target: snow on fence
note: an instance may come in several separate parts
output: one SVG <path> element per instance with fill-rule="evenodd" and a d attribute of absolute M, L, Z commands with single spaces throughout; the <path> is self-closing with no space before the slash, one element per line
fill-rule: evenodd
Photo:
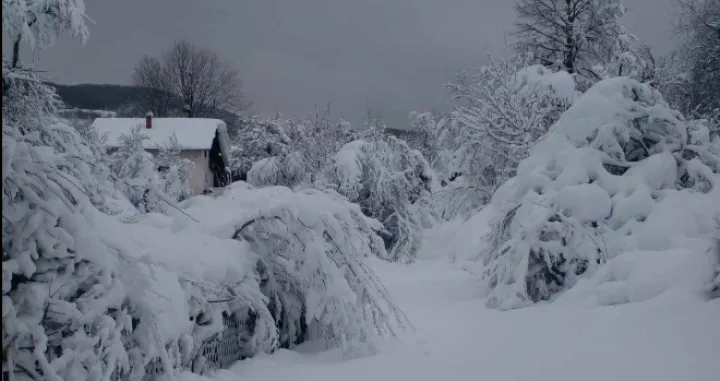
<path fill-rule="evenodd" d="M 251 337 L 255 327 L 255 318 L 250 322 L 243 322 L 234 314 L 223 313 L 223 329 L 195 346 L 188 361 L 184 362 L 181 367 L 184 370 L 189 370 L 196 374 L 203 375 L 213 370 L 229 368 L 233 363 L 247 358 L 252 354 L 247 342 L 244 338 Z M 146 366 L 143 381 L 153 381 L 164 374 L 162 359 L 158 357 Z M 119 378 L 123 381 L 128 378 Z"/>

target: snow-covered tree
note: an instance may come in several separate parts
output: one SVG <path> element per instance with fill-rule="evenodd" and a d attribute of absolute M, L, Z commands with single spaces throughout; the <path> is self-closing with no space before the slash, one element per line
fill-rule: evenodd
<path fill-rule="evenodd" d="M 689 77 L 684 61 L 681 57 L 680 53 L 676 50 L 658 59 L 655 72 L 655 78 L 653 83 L 663 95 L 669 104 L 680 111 L 690 115 L 693 109 L 693 100 L 689 93 L 690 91 Z"/>
<path fill-rule="evenodd" d="M 522 53 L 532 53 L 536 61 L 555 71 L 563 70 L 571 74 L 578 74 L 593 82 L 597 80 L 596 65 L 606 66 L 618 58 L 627 59 L 632 51 L 631 46 L 635 38 L 627 32 L 619 22 L 625 13 L 625 9 L 620 0 L 518 0 L 516 8 L 519 19 L 516 24 L 517 50 Z"/>
<path fill-rule="evenodd" d="M 412 112 L 409 114 L 410 128 L 413 133 L 407 142 L 409 146 L 420 151 L 433 169 L 437 172 L 441 172 L 444 168 L 441 159 L 441 147 L 439 143 L 437 135 L 449 118 L 437 116 L 430 112 Z"/>
<path fill-rule="evenodd" d="M 265 120 L 258 117 L 247 117 L 242 120 L 241 126 L 233 143 L 231 155 L 231 169 L 234 179 L 245 180 L 252 165 L 262 159 L 287 154 L 289 151 L 290 138 L 287 134 L 287 127 L 284 121 L 279 119 L 271 120 Z"/>
<path fill-rule="evenodd" d="M 289 348 L 307 341 L 321 340 L 328 348 L 339 347 L 347 351 L 356 350 L 361 345 L 373 344 L 376 336 L 395 335 L 407 322 L 403 314 L 393 303 L 386 289 L 365 262 L 367 256 L 385 257 L 383 243 L 375 233 L 378 222 L 365 217 L 357 206 L 350 203 L 334 192 L 309 189 L 293 193 L 276 188 L 272 190 L 258 190 L 253 192 L 271 192 L 274 196 L 272 206 L 262 208 L 257 214 L 248 214 L 233 238 L 247 242 L 259 256 L 258 270 L 260 274 L 263 293 L 268 297 L 270 310 L 274 317 L 279 331 L 280 347 Z"/>
<path fill-rule="evenodd" d="M 12 58 L 8 65 L 12 68 L 18 68 L 19 64 L 21 44 L 26 43 L 31 47 L 32 51 L 36 52 L 52 44 L 58 35 L 69 31 L 73 36 L 79 36 L 84 42 L 89 34 L 85 22 L 86 18 L 84 0 L 54 0 L 44 1 L 22 0 L 3 0 L 2 9 L 2 24 L 6 33 L 13 45 Z"/>
<path fill-rule="evenodd" d="M 455 82 L 450 85 L 452 100 L 455 111 L 452 116 L 457 122 L 444 124 L 439 135 L 440 145 L 455 146 L 452 171 L 462 173 L 468 182 L 492 195 L 497 186 L 513 176 L 518 163 L 527 156 L 530 149 L 547 131 L 550 126 L 577 95 L 572 77 L 565 71 L 555 72 L 541 65 L 529 65 L 530 59 L 526 56 L 515 56 L 501 60 L 491 60 L 491 64 L 481 68 L 475 76 L 461 73 Z"/>
<path fill-rule="evenodd" d="M 714 219 L 718 218 L 716 209 L 705 207 L 720 198 L 720 137 L 710 132 L 706 121 L 686 122 L 680 113 L 670 108 L 655 88 L 627 78 L 618 77 L 599 82 L 574 103 L 521 163 L 516 177 L 506 182 L 493 197 L 492 204 L 501 211 L 489 238 L 489 245 L 482 255 L 490 297 L 487 305 L 503 309 L 519 307 L 551 298 L 560 291 L 573 286 L 579 277 L 591 274 L 607 261 L 627 251 L 682 248 L 688 237 L 709 244 L 716 233 Z M 684 221 L 698 221 L 681 229 L 667 220 Z"/>
<path fill-rule="evenodd" d="M 430 190 L 433 177 L 430 168 L 420 152 L 410 149 L 405 142 L 392 136 L 383 139 L 369 140 L 356 140 L 345 145 L 336 156 L 331 166 L 324 171 L 323 181 L 325 185 L 333 188 L 353 202 L 359 204 L 364 214 L 381 221 L 387 232 L 382 232 L 387 250 L 387 259 L 395 261 L 413 261 L 419 248 L 422 227 L 420 216 L 414 204 Z"/>
<path fill-rule="evenodd" d="M 283 186 L 292 187 L 303 182 L 308 174 L 306 166 L 301 155 L 296 152 L 292 152 L 286 155 L 268 157 L 255 162 L 247 173 L 247 182 L 255 186 L 261 187 L 268 186 Z"/>
<path fill-rule="evenodd" d="M 121 337 L 132 331 L 132 323 L 124 302 L 125 289 L 118 270 L 124 257 L 108 255 L 88 218 L 98 203 L 98 183 L 87 160 L 93 154 L 75 130 L 57 115 L 58 98 L 54 91 L 32 72 L 18 69 L 17 62 L 3 61 L 2 179 L 3 243 L 2 272 L 2 326 L 3 370 L 7 370 L 11 379 L 34 380 L 108 380 L 131 365 Z M 25 41 L 51 42 L 55 35 L 68 29 L 85 35 L 81 1 L 58 2 L 3 1 L 3 27 L 12 39 L 21 38 Z"/>
<path fill-rule="evenodd" d="M 335 121 L 330 118 L 330 110 L 328 106 L 323 112 L 316 110 L 309 115 L 289 120 L 271 120 L 250 124 L 240 132 L 234 156 L 234 166 L 237 173 L 250 164 L 251 168 L 247 170 L 247 181 L 256 186 L 281 185 L 291 187 L 300 185 L 309 186 L 315 182 L 316 174 L 326 167 L 339 150 L 351 137 L 350 124 L 342 120 Z"/>
<path fill-rule="evenodd" d="M 152 211 L 157 210 L 160 199 L 159 191 L 161 188 L 159 175 L 152 155 L 145 150 L 143 142 L 149 138 L 142 133 L 142 126 L 135 126 L 128 135 L 121 135 L 118 149 L 110 155 L 110 168 L 114 176 L 117 188 L 138 208 L 142 211 Z"/>
<path fill-rule="evenodd" d="M 155 166 L 159 173 L 161 187 L 160 191 L 167 195 L 172 200 L 177 201 L 181 201 L 190 197 L 194 194 L 190 183 L 190 179 L 194 166 L 193 162 L 180 156 L 181 148 L 177 139 L 177 136 L 173 133 L 159 150 L 155 162 Z"/>
<path fill-rule="evenodd" d="M 311 184 L 314 182 L 316 174 L 328 165 L 334 156 L 349 139 L 350 135 L 350 124 L 342 120 L 335 121 L 331 119 L 329 104 L 322 112 L 317 108 L 309 115 L 289 121 L 287 132 L 290 139 L 289 150 L 294 153 L 292 160 L 301 162 L 306 174 L 304 180 Z"/>
<path fill-rule="evenodd" d="M 685 39 L 675 58 L 680 60 L 683 71 L 684 82 L 682 86 L 690 106 L 685 111 L 704 115 L 720 108 L 720 0 L 682 0 L 678 2 L 680 9 L 679 33 Z"/>

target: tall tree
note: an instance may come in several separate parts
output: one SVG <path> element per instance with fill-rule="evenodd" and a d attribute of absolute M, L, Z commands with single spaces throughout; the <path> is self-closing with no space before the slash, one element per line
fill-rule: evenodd
<path fill-rule="evenodd" d="M 679 0 L 680 16 L 678 31 L 686 40 L 679 52 L 682 64 L 687 74 L 685 77 L 688 82 L 686 87 L 691 110 L 684 111 L 695 111 L 701 114 L 706 114 L 720 107 L 720 0 Z"/>
<path fill-rule="evenodd" d="M 140 106 L 144 108 L 144 112 L 152 111 L 155 117 L 168 117 L 173 113 L 173 109 L 178 107 L 179 102 L 176 95 L 173 94 L 172 83 L 169 75 L 165 71 L 165 69 L 159 59 L 145 55 L 136 65 L 133 76 L 133 83 L 143 89 L 138 96 Z"/>
<path fill-rule="evenodd" d="M 573 74 L 577 73 L 585 77 L 598 77 L 594 69 L 595 65 L 611 63 L 614 57 L 629 49 L 628 43 L 633 39 L 619 22 L 626 11 L 620 0 L 518 0 L 516 7 L 519 19 L 516 24 L 517 30 L 515 35 L 518 39 L 516 49 L 522 53 L 532 53 L 537 61 L 554 69 L 561 69 Z"/>
<path fill-rule="evenodd" d="M 147 89 L 140 100 L 143 106 L 154 112 L 158 116 L 168 116 L 174 111 L 173 106 L 179 106 L 183 114 L 189 117 L 218 117 L 224 114 L 236 114 L 250 106 L 242 90 L 242 83 L 237 70 L 233 68 L 230 62 L 222 59 L 214 51 L 196 46 L 186 41 L 177 41 L 159 58 L 148 56 L 143 57 L 136 66 L 133 76 L 134 84 Z"/>

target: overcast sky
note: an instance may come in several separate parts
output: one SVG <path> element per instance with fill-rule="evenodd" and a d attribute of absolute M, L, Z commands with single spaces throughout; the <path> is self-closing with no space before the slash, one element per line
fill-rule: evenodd
<path fill-rule="evenodd" d="M 504 33 L 512 31 L 514 19 L 513 0 L 86 0 L 87 13 L 95 21 L 89 25 L 91 36 L 86 45 L 63 37 L 54 47 L 43 52 L 36 66 L 47 70 L 52 80 L 62 83 L 105 83 L 128 84 L 136 61 L 145 53 L 158 54 L 175 39 L 184 38 L 212 49 L 233 62 L 241 71 L 246 90 L 254 101 L 253 112 L 273 116 L 277 107 L 284 116 L 294 116 L 310 111 L 314 105 L 332 102 L 333 113 L 356 123 L 363 118 L 366 98 L 376 105 L 390 125 L 405 127 L 407 112 L 442 107 L 446 102 L 443 84 L 448 82 L 456 71 L 474 69 L 483 63 L 486 52 L 502 53 Z M 673 0 L 625 0 L 629 11 L 624 24 L 642 40 L 662 54 L 672 47 Z"/>

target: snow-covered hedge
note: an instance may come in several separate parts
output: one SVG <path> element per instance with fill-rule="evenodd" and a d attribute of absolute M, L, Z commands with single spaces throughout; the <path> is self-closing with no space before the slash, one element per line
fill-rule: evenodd
<path fill-rule="evenodd" d="M 350 203 L 337 193 L 312 189 L 296 192 L 284 187 L 271 187 L 256 189 L 246 183 L 236 183 L 227 192 L 215 199 L 202 196 L 193 198 L 181 204 L 185 212 L 201 221 L 201 229 L 207 233 L 225 239 L 233 238 L 246 246 L 256 262 L 253 269 L 279 331 L 278 345 L 287 348 L 306 341 L 322 341 L 329 347 L 340 347 L 348 350 L 360 345 L 371 344 L 378 336 L 393 335 L 406 323 L 403 314 L 393 305 L 385 288 L 364 261 L 369 256 L 385 257 L 385 250 L 382 241 L 374 232 L 383 228 L 380 223 L 364 216 L 357 205 Z M 195 224 L 186 219 L 187 228 L 198 229 Z M 179 216 L 174 229 L 178 229 L 183 216 Z"/>
<path fill-rule="evenodd" d="M 78 132 L 57 116 L 57 98 L 53 89 L 43 83 L 34 73 L 11 68 L 3 61 L 3 113 L 2 208 L 3 212 L 2 313 L 3 368 L 20 380 L 33 379 L 60 380 L 109 380 L 111 376 L 136 364 L 124 345 L 124 339 L 133 339 L 132 291 L 145 287 L 144 277 L 133 277 L 133 263 L 124 253 L 110 250 L 95 227 L 93 217 L 104 203 L 108 187 L 97 174 L 105 171 L 93 169 L 93 152 L 82 140 Z M 152 348 L 153 342 L 151 336 L 145 343 Z"/>
<path fill-rule="evenodd" d="M 659 92 L 649 86 L 627 78 L 615 78 L 599 82 L 578 99 L 531 151 L 530 156 L 519 165 L 516 177 L 504 184 L 493 197 L 493 207 L 502 212 L 494 223 L 489 247 L 483 256 L 490 296 L 487 305 L 504 309 L 519 307 L 548 298 L 575 284 L 580 276 L 591 274 L 609 260 L 623 253 L 636 250 L 667 250 L 685 247 L 692 252 L 707 253 L 713 235 L 719 230 L 720 204 L 720 137 L 712 133 L 702 121 L 688 122 L 677 112 L 668 107 Z"/>
<path fill-rule="evenodd" d="M 394 306 L 382 285 L 362 261 L 368 256 L 384 256 L 382 240 L 373 232 L 382 228 L 379 222 L 366 218 L 357 207 L 336 194 L 319 192 L 293 193 L 287 188 L 252 190 L 240 183 L 217 199 L 201 196 L 183 202 L 185 214 L 173 210 L 173 217 L 152 213 L 137 218 L 138 223 L 128 224 L 100 211 L 106 185 L 97 182 L 92 150 L 84 145 L 76 130 L 54 115 L 53 93 L 32 76 L 25 77 L 2 72 L 10 99 L 38 97 L 37 103 L 19 103 L 3 122 L 3 366 L 18 379 L 80 380 L 143 379 L 146 369 L 173 372 L 179 368 L 202 370 L 211 367 L 201 350 L 207 342 L 227 328 L 222 323 L 230 317 L 244 329 L 234 348 L 244 357 L 315 339 L 348 350 L 371 343 L 380 335 L 396 333 L 406 320 Z"/>

